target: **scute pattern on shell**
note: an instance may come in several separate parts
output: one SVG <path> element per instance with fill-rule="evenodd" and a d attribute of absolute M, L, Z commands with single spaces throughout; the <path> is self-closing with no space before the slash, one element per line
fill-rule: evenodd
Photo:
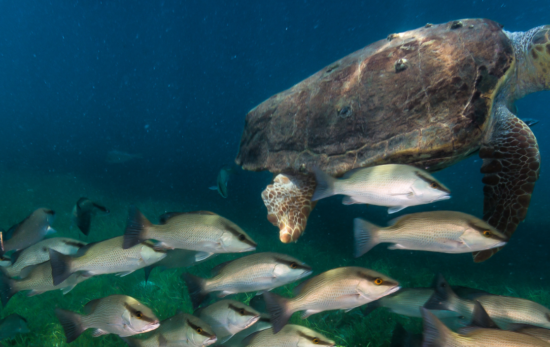
<path fill-rule="evenodd" d="M 478 155 L 483 159 L 481 173 L 485 174 L 483 179 L 485 199 L 484 204 L 484 218 L 488 223 L 510 237 L 515 231 L 520 222 L 525 219 L 534 187 L 539 175 L 540 163 L 540 156 L 537 141 L 529 127 L 522 121 L 509 112 L 502 104 L 496 112 L 497 119 L 492 135 L 488 142 L 483 144 Z M 474 261 L 479 262 L 486 260 L 501 248 L 474 253 Z"/>
<path fill-rule="evenodd" d="M 284 174 L 278 174 L 271 185 L 268 185 L 262 193 L 262 198 L 268 211 L 268 220 L 280 229 L 280 240 L 284 243 L 296 242 L 305 230 L 308 217 L 317 202 L 310 201 L 316 186 L 314 177 L 310 175 L 306 175 L 298 174 L 294 175 Z"/>

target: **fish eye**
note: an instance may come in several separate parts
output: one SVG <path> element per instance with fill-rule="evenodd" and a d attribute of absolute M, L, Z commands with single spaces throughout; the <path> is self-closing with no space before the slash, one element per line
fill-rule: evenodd
<path fill-rule="evenodd" d="M 433 181 L 430 185 L 431 188 L 437 189 L 438 188 L 438 184 L 434 182 Z"/>
<path fill-rule="evenodd" d="M 242 234 L 240 234 L 238 238 L 240 241 L 243 241 L 247 238 Z"/>
<path fill-rule="evenodd" d="M 484 236 L 488 237 L 492 236 L 492 232 L 489 230 L 484 230 L 483 233 Z"/>
<path fill-rule="evenodd" d="M 319 344 L 320 343 L 320 339 L 318 338 L 313 338 L 312 341 L 313 344 Z"/>
<path fill-rule="evenodd" d="M 374 284 L 379 285 L 380 285 L 384 282 L 382 278 L 377 278 L 374 280 Z"/>
<path fill-rule="evenodd" d="M 203 333 L 203 329 L 199 327 L 198 326 L 195 330 L 197 333 L 202 334 Z"/>
<path fill-rule="evenodd" d="M 246 314 L 245 313 L 245 311 L 242 307 L 241 309 L 239 309 L 238 313 L 242 315 Z"/>
<path fill-rule="evenodd" d="M 296 262 L 292 262 L 289 266 L 291 267 L 289 268 L 296 269 L 298 268 L 298 264 Z"/>
<path fill-rule="evenodd" d="M 136 317 L 139 319 L 142 319 L 144 315 L 143 314 L 141 311 L 137 311 L 136 313 Z"/>

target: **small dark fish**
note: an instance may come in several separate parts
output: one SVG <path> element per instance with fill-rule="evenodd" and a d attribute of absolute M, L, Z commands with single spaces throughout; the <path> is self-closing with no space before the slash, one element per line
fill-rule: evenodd
<path fill-rule="evenodd" d="M 229 181 L 230 177 L 235 171 L 230 165 L 224 165 L 220 170 L 217 177 L 217 182 L 216 186 L 212 186 L 208 188 L 211 190 L 217 190 L 220 195 L 224 198 L 227 198 L 228 194 L 227 186 Z"/>
<path fill-rule="evenodd" d="M 76 224 L 83 234 L 88 235 L 90 230 L 91 220 L 92 216 L 98 211 L 108 214 L 110 211 L 105 207 L 96 203 L 85 197 L 81 197 L 77 202 L 73 210 L 73 217 Z"/>
<path fill-rule="evenodd" d="M 529 118 L 523 118 L 525 119 L 521 119 L 527 126 L 532 127 L 540 122 L 538 121 L 540 120 Z"/>
<path fill-rule="evenodd" d="M 11 314 L 5 318 L 0 321 L 0 340 L 2 340 L 15 337 L 16 334 L 25 334 L 31 332 L 28 328 L 26 319 L 16 314 Z"/>
<path fill-rule="evenodd" d="M 13 250 L 17 251 L 30 246 L 42 240 L 47 235 L 56 232 L 51 226 L 55 217 L 55 213 L 52 209 L 40 208 L 30 214 L 29 216 L 19 223 L 11 227 L 3 236 L 3 252 L 7 252 Z"/>
<path fill-rule="evenodd" d="M 166 257 L 163 259 L 151 265 L 144 268 L 145 274 L 145 281 L 147 282 L 149 277 L 152 270 L 157 267 L 161 269 L 161 271 L 168 269 L 179 268 L 185 268 L 193 266 L 198 264 L 211 258 L 216 255 L 212 253 L 195 251 L 180 249 L 174 249 L 166 251 Z"/>
<path fill-rule="evenodd" d="M 135 159 L 140 159 L 143 157 L 139 154 L 132 154 L 121 151 L 116 150 L 112 150 L 107 153 L 107 157 L 106 159 L 107 163 L 116 164 L 124 163 Z"/>

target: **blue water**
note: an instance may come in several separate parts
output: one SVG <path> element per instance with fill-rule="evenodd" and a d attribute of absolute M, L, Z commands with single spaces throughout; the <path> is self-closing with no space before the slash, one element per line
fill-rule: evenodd
<path fill-rule="evenodd" d="M 392 33 L 462 18 L 483 17 L 497 21 L 510 31 L 524 31 L 550 22 L 550 1 L 401 1 L 211 1 L 207 0 L 113 1 L 84 0 L 50 1 L 0 1 L 0 169 L 3 173 L 31 172 L 35 175 L 68 174 L 108 191 L 131 197 L 136 201 L 148 200 L 185 201 L 263 230 L 277 242 L 278 231 L 266 220 L 260 194 L 272 176 L 268 173 L 242 172 L 232 178 L 227 200 L 206 188 L 213 185 L 219 168 L 234 161 L 247 112 L 272 95 L 290 87 L 338 59 Z M 481 282 L 497 274 L 510 280 L 502 286 L 512 286 L 521 280 L 539 288 L 549 288 L 548 267 L 550 188 L 547 173 L 550 122 L 548 118 L 550 92 L 540 92 L 518 101 L 519 117 L 540 119 L 540 123 L 533 128 L 541 150 L 542 168 L 527 218 L 505 250 L 485 264 L 473 264 L 468 256 L 454 257 L 409 252 L 396 258 L 395 267 L 412 260 L 426 259 L 426 268 L 434 272 L 451 269 L 464 273 L 473 272 Z M 323 252 L 329 252 L 334 245 L 351 258 L 352 219 L 360 215 L 382 224 L 389 219 L 380 207 L 341 206 L 338 198 L 321 201 L 312 213 L 307 232 L 300 242 L 313 245 Z M 479 160 L 476 156 L 436 174 L 453 192 L 452 200 L 405 210 L 411 212 L 441 209 L 456 210 L 482 216 L 483 198 Z M 105 163 L 106 153 L 113 149 L 139 154 L 143 157 L 118 166 Z M 393 254 L 378 247 L 371 257 L 387 257 Z"/>

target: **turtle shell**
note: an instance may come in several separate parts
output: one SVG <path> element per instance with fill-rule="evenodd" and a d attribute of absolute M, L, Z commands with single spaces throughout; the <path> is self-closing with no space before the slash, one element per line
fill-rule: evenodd
<path fill-rule="evenodd" d="M 478 150 L 491 113 L 492 105 L 502 81 L 506 78 L 514 59 L 512 44 L 498 23 L 485 19 L 467 19 L 438 25 L 430 25 L 414 30 L 389 36 L 341 59 L 291 88 L 273 96 L 248 112 L 236 162 L 245 169 L 256 171 L 267 170 L 274 172 L 305 171 L 314 165 L 334 175 L 340 175 L 353 168 L 386 163 L 404 163 L 435 170 L 449 166 Z"/>

